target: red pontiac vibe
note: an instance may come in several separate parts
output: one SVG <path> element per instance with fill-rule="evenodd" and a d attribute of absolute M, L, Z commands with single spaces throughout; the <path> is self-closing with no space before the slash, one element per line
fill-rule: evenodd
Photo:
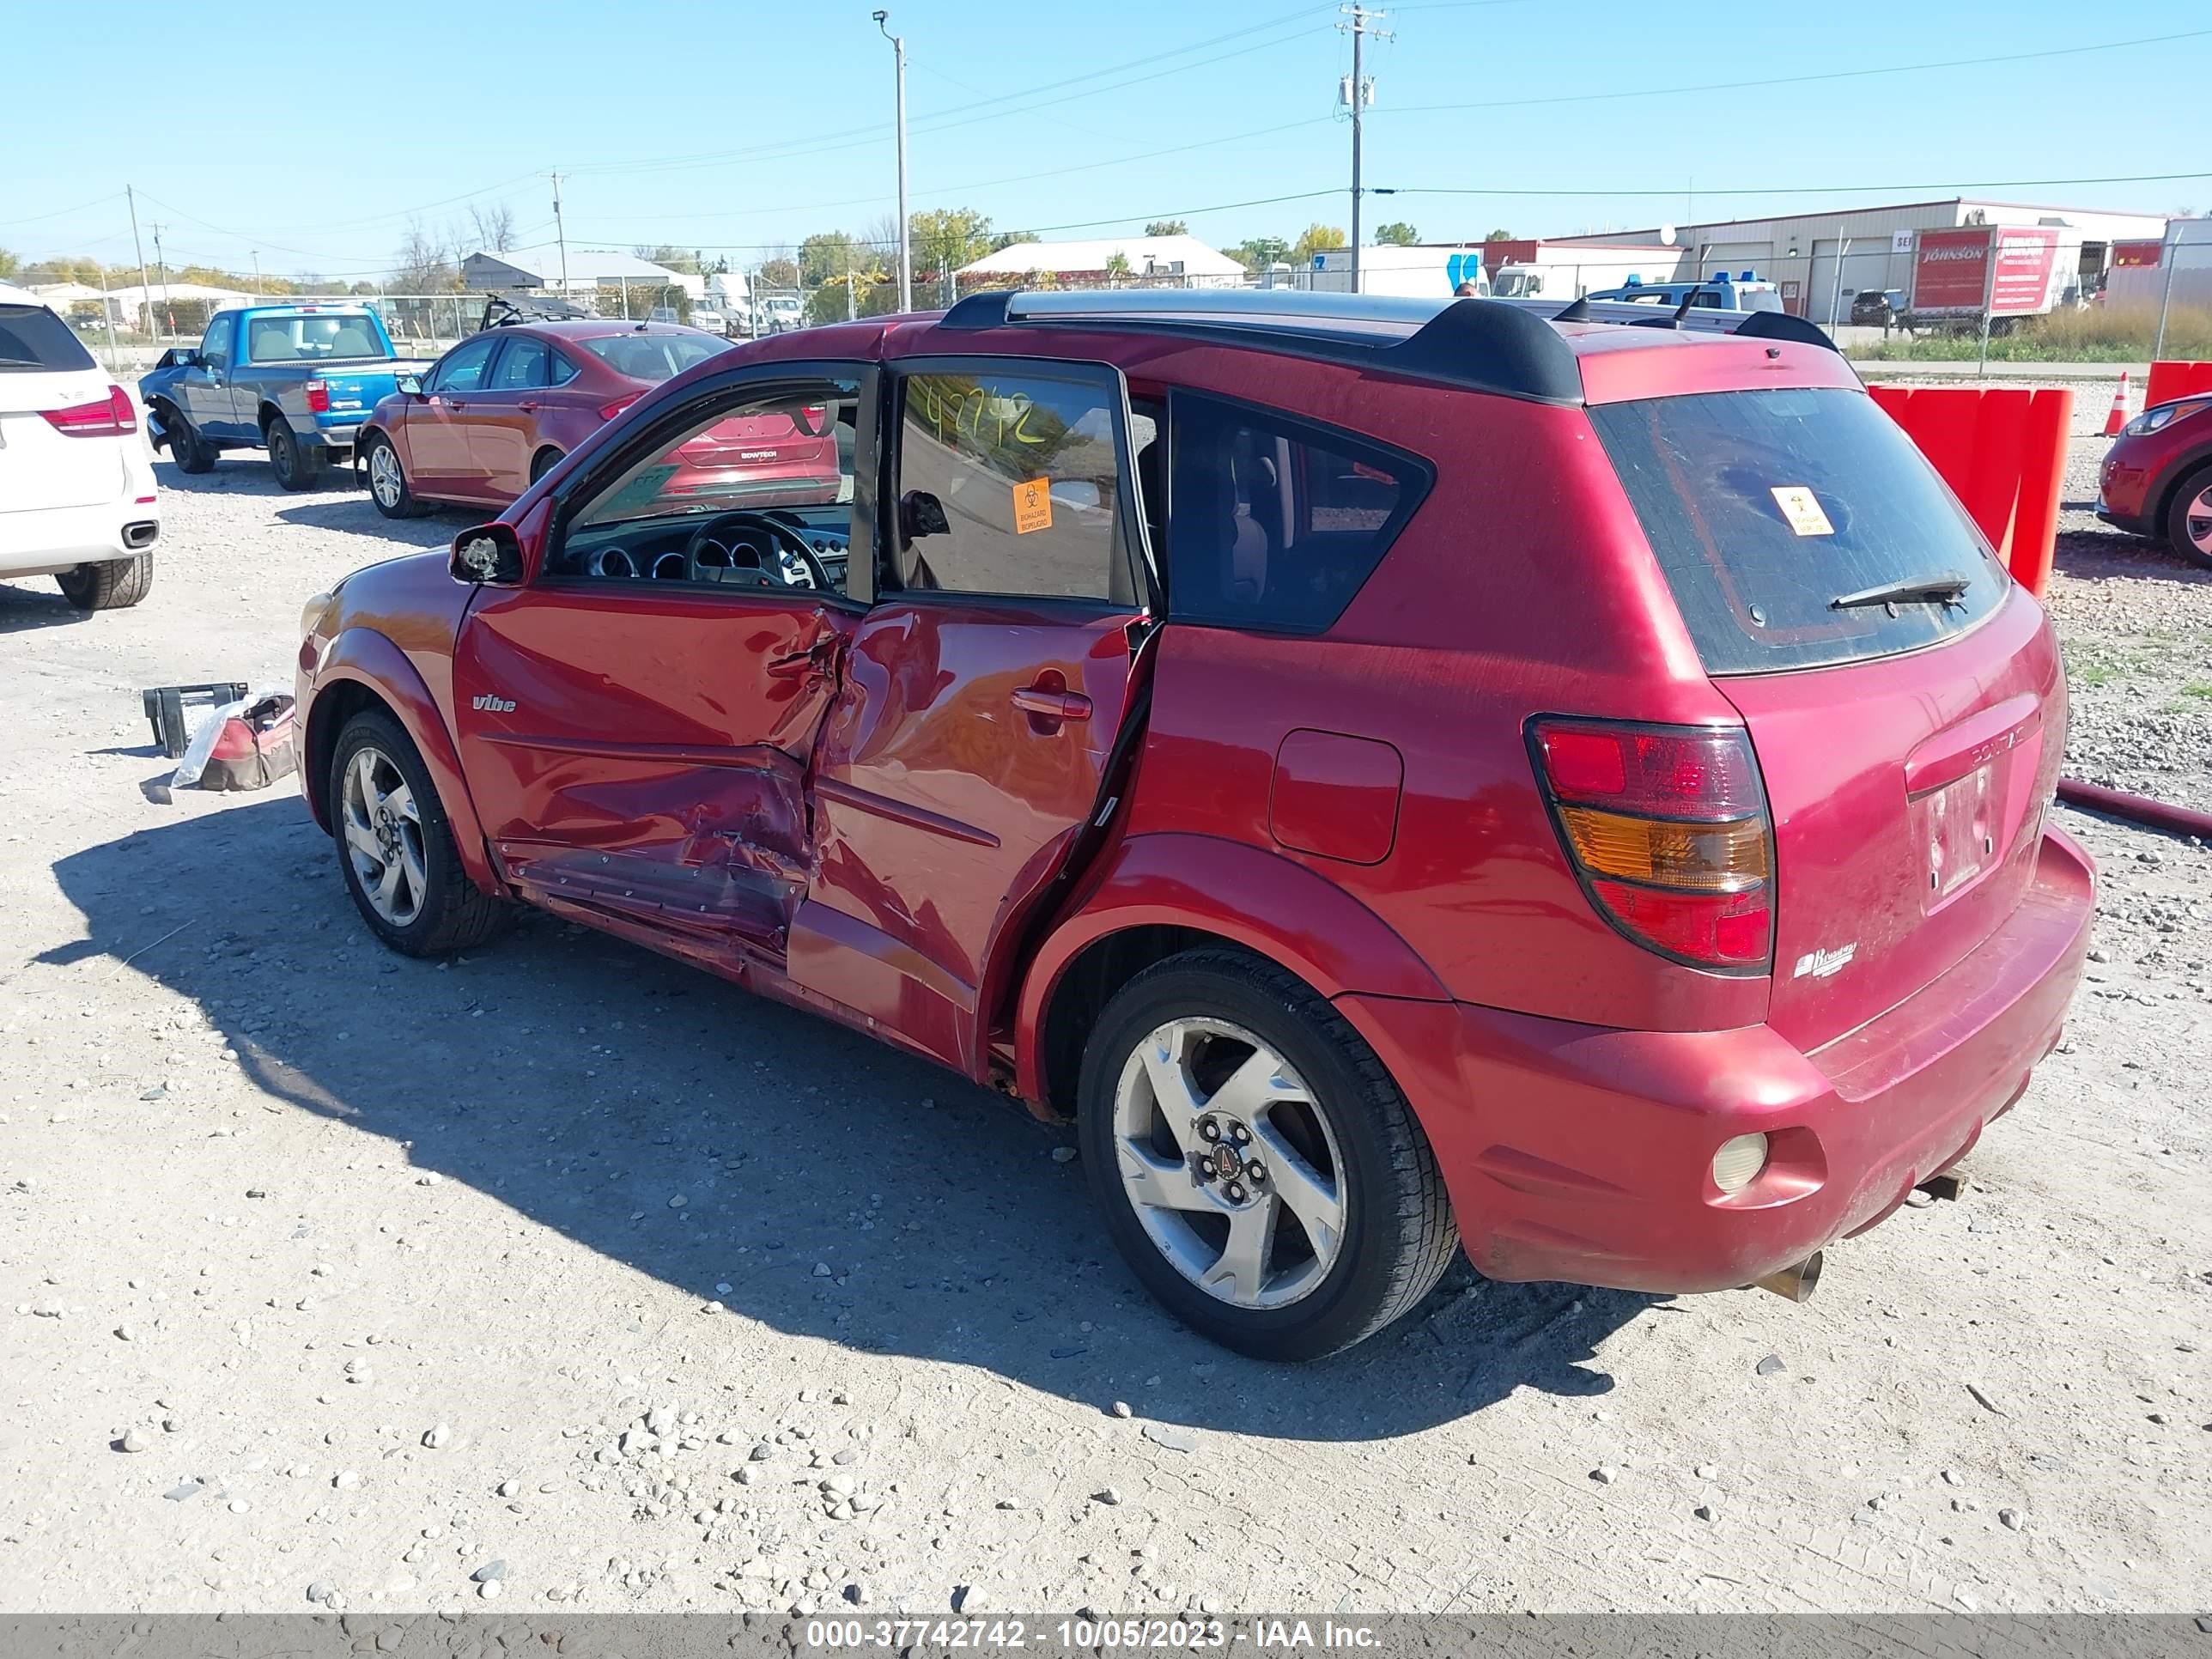
<path fill-rule="evenodd" d="M 371 496 L 386 517 L 409 518 L 438 502 L 503 505 L 515 499 L 604 425 L 659 384 L 728 349 L 728 342 L 700 331 L 662 324 L 595 319 L 496 325 L 462 340 L 422 376 L 401 376 L 397 392 L 378 403 L 359 440 Z M 805 432 L 786 414 L 770 413 L 724 421 L 696 434 L 675 459 L 681 471 L 665 488 L 672 498 L 690 491 L 727 506 L 745 483 L 784 505 L 834 501 L 842 477 L 833 438 L 818 427 Z"/>
<path fill-rule="evenodd" d="M 2108 451 L 2100 470 L 2098 516 L 2118 527 L 2148 538 L 2164 538 L 2181 557 L 2212 568 L 2212 394 L 2199 394 L 2150 406 L 2128 423 Z"/>
<path fill-rule="evenodd" d="M 1418 1304 L 1461 1243 L 1485 1274 L 1673 1292 L 1809 1286 L 1822 1248 L 1875 1224 L 1971 1148 L 2055 1043 L 2081 966 L 2094 895 L 2091 863 L 2047 818 L 2064 738 L 2066 697 L 2051 626 L 1822 335 L 1778 313 L 1631 325 L 1487 301 L 1162 292 L 975 295 L 947 312 L 783 334 L 701 363 L 641 400 L 452 552 L 374 565 L 309 602 L 298 667 L 307 793 L 367 926 L 398 951 L 427 956 L 483 942 L 520 902 L 594 926 L 857 1027 L 1074 1123 L 1101 1218 L 1139 1277 L 1185 1322 L 1251 1354 L 1309 1358 L 1360 1341 Z M 844 434 L 851 477 L 837 503 L 685 488 L 687 446 L 732 419 Z"/>

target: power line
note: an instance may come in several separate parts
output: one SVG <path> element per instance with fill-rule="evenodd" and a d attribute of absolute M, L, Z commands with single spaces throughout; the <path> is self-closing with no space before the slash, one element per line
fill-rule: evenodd
<path fill-rule="evenodd" d="M 124 192 L 112 191 L 107 194 L 70 208 L 0 223 L 0 228 L 13 228 L 25 225 L 42 222 L 86 210 L 123 198 Z"/>
<path fill-rule="evenodd" d="M 1690 85 L 1516 99 L 1487 99 L 1475 102 L 1442 103 L 1400 106 L 1387 112 L 1395 115 L 1472 110 L 1487 111 L 1769 88 L 2046 59 L 2212 37 L 2212 28 L 2148 37 L 1960 59 L 1786 76 L 1764 76 L 1751 79 Z"/>
<path fill-rule="evenodd" d="M 1310 27 L 1282 37 L 1188 64 L 1177 64 L 1083 91 L 1026 102 L 1000 100 L 991 107 L 975 112 L 945 112 L 942 116 L 915 118 L 914 131 L 927 137 L 988 121 L 1001 121 L 1063 103 L 1117 91 L 1295 41 L 1321 30 Z M 690 170 L 742 160 L 771 159 L 800 152 L 811 157 L 880 143 L 890 129 L 880 124 L 830 136 L 840 142 L 819 143 L 807 139 L 787 140 L 772 144 L 638 162 L 618 162 L 575 168 L 575 175 L 609 176 Z M 1180 54 L 1155 54 L 1109 70 L 1092 72 L 1091 79 L 1158 62 L 1160 57 Z M 1308 15 L 1304 13 L 1238 33 L 1246 34 Z"/>
<path fill-rule="evenodd" d="M 1864 194 L 1893 194 L 1972 189 L 1987 190 L 2066 187 L 2082 185 L 2174 182 L 2212 179 L 2212 171 L 2142 175 L 2114 175 L 2058 179 L 1986 180 L 1957 179 L 1932 183 L 1726 187 L 1698 186 L 1698 194 L 1729 197 Z M 1580 198 L 1672 198 L 1682 194 L 1679 187 L 1616 189 L 1405 185 L 1376 190 L 1376 193 L 1523 198 L 1547 197 Z"/>

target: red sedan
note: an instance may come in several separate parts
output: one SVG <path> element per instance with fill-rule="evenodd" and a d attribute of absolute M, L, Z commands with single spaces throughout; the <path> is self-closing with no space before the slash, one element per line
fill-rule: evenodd
<path fill-rule="evenodd" d="M 479 332 L 450 349 L 425 376 L 400 376 L 398 391 L 377 404 L 360 444 L 373 501 L 387 518 L 410 518 L 440 502 L 504 505 L 517 498 L 607 421 L 668 379 L 731 347 L 729 342 L 694 329 L 658 323 L 593 319 L 503 325 Z M 836 501 L 842 477 L 835 436 L 802 419 L 776 414 L 734 417 L 708 428 L 681 449 L 679 471 L 660 486 L 663 496 L 696 495 L 703 503 L 733 502 L 768 490 L 781 506 Z"/>

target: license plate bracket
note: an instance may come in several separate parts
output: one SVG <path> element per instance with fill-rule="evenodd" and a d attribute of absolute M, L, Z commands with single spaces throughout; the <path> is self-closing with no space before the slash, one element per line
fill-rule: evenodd
<path fill-rule="evenodd" d="M 1916 837 L 1925 852 L 1926 884 L 1923 892 L 1923 911 L 1939 910 L 1996 864 L 1998 803 L 1994 761 L 1917 799 L 1911 803 Z"/>

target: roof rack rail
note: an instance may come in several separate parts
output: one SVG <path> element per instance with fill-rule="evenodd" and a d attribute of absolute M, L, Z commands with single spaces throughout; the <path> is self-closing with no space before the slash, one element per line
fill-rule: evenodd
<path fill-rule="evenodd" d="M 938 321 L 938 328 L 962 331 L 1035 325 L 1091 328 L 1144 327 L 1228 343 L 1249 343 L 1255 333 L 1300 355 L 1532 400 L 1576 404 L 1583 400 L 1580 374 L 1573 351 L 1543 319 L 1514 306 L 1478 298 L 1461 298 L 1442 304 L 1419 299 L 1302 290 L 1136 289 L 1118 291 L 984 291 L 963 297 Z"/>

